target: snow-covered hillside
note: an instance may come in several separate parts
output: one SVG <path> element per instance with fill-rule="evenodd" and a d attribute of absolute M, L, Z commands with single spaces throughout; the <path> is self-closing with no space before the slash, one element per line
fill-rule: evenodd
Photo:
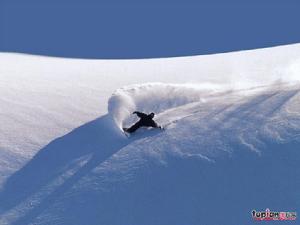
<path fill-rule="evenodd" d="M 216 224 L 252 224 L 251 209 L 262 210 L 268 208 L 279 211 L 299 211 L 300 207 L 300 147 L 300 44 L 273 48 L 204 56 L 143 60 L 89 60 L 65 59 L 4 53 L 0 53 L 0 188 L 0 224 L 22 225 L 26 224 L 115 225 Z M 163 131 L 152 129 L 140 129 L 128 139 L 120 129 L 131 124 L 137 120 L 131 113 L 136 110 L 156 113 L 155 121 L 167 128 Z"/>

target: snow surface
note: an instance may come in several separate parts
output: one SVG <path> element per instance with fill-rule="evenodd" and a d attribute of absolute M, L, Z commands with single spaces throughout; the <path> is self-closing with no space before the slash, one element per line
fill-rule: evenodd
<path fill-rule="evenodd" d="M 55 58 L 7 53 L 0 53 L 0 134 L 0 224 L 22 225 L 27 224 L 118 225 L 213 224 L 254 224 L 250 212 L 254 210 L 300 211 L 300 155 L 299 151 L 300 141 L 300 44 L 266 49 L 202 56 L 144 60 L 84 60 Z M 155 120 L 165 127 L 165 131 L 153 129 L 140 129 L 128 139 L 121 131 L 121 126 L 127 126 L 137 120 L 131 113 L 136 110 L 156 113 Z"/>

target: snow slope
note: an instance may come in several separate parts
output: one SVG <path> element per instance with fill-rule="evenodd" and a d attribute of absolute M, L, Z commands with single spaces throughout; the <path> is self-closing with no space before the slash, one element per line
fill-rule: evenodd
<path fill-rule="evenodd" d="M 0 53 L 0 134 L 0 224 L 103 224 L 107 225 L 134 224 L 254 224 L 250 213 L 252 209 L 261 210 L 268 208 L 281 211 L 299 211 L 300 169 L 300 82 L 300 44 L 273 48 L 205 56 L 144 60 L 85 60 L 52 58 L 5 53 Z M 142 129 L 128 138 L 121 131 L 120 127 L 129 125 L 137 119 L 130 114 L 135 110 L 157 113 L 155 120 L 166 127 L 166 131 Z"/>

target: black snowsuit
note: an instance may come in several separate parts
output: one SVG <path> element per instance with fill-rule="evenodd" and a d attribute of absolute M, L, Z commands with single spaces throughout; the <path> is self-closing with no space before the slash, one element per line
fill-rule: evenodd
<path fill-rule="evenodd" d="M 124 129 L 127 132 L 131 133 L 135 132 L 138 128 L 143 127 L 149 127 L 160 128 L 157 124 L 153 119 L 154 117 L 154 113 L 147 114 L 135 111 L 137 112 L 132 113 L 135 114 L 139 117 L 140 117 L 140 120 L 132 126 L 130 128 Z"/>

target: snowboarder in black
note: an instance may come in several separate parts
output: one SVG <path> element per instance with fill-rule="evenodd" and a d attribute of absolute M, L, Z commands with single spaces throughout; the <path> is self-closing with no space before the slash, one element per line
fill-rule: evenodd
<path fill-rule="evenodd" d="M 129 128 L 123 128 L 123 130 L 129 133 L 131 133 L 135 132 L 138 128 L 143 127 L 150 127 L 162 129 L 162 127 L 157 124 L 153 119 L 155 115 L 153 112 L 147 115 L 147 114 L 140 112 L 136 111 L 132 113 L 135 114 L 140 118 L 140 120 Z"/>

